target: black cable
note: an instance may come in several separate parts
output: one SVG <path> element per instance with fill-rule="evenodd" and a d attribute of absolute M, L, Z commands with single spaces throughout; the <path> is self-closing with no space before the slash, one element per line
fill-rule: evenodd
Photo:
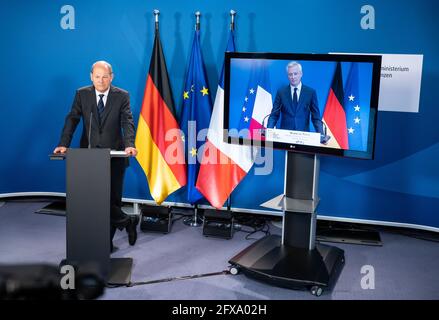
<path fill-rule="evenodd" d="M 270 226 L 266 221 L 265 224 L 260 228 L 256 229 L 252 232 L 247 235 L 246 235 L 245 239 L 248 240 L 260 240 L 256 238 L 250 238 L 250 236 L 258 232 L 262 232 L 266 235 L 264 236 L 269 236 L 271 234 L 270 231 Z M 267 227 L 267 230 L 264 230 L 265 227 Z"/>
<path fill-rule="evenodd" d="M 207 277 L 221 275 L 225 275 L 230 274 L 230 270 L 225 270 L 217 272 L 203 274 L 193 275 L 180 276 L 161 279 L 147 281 L 141 282 L 131 282 L 125 285 L 114 285 L 108 284 L 107 286 L 108 288 L 125 287 L 131 287 L 143 285 L 147 285 L 165 282 L 167 282 L 185 280 Z"/>
<path fill-rule="evenodd" d="M 172 223 L 180 220 L 186 217 L 190 217 L 193 215 L 189 215 L 180 213 L 175 213 L 171 214 L 174 216 L 178 215 L 181 217 L 175 218 L 172 219 Z"/>
<path fill-rule="evenodd" d="M 236 231 L 241 231 L 245 233 L 248 233 L 245 238 L 247 240 L 259 240 L 255 238 L 251 238 L 251 236 L 258 232 L 262 232 L 266 236 L 270 235 L 270 226 L 268 222 L 270 219 L 264 217 L 258 216 L 259 217 L 245 215 L 239 214 L 235 216 L 235 222 L 242 226 L 247 227 L 253 230 L 249 230 L 241 229 Z"/>

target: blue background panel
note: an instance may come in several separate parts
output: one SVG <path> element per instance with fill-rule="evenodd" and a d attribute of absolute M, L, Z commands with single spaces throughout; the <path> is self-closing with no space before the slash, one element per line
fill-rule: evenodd
<path fill-rule="evenodd" d="M 437 96 L 439 44 L 436 39 L 439 32 L 437 15 L 439 4 L 435 1 L 367 1 L 375 9 L 375 30 L 362 30 L 360 23 L 363 16 L 360 11 L 365 1 L 353 0 L 327 1 L 224 1 L 219 2 L 162 0 L 100 1 L 20 1 L 2 0 L 0 4 L 0 85 L 3 90 L 0 105 L 0 146 L 2 153 L 0 164 L 0 194 L 24 192 L 65 192 L 64 163 L 50 161 L 47 156 L 57 144 L 64 119 L 71 106 L 76 88 L 90 84 L 89 72 L 91 63 L 102 58 L 113 64 L 115 75 L 114 84 L 129 91 L 136 127 L 152 49 L 154 24 L 152 10 L 160 9 L 160 32 L 177 110 L 181 106 L 185 72 L 188 63 L 195 22 L 194 11 L 201 10 L 201 44 L 210 86 L 210 93 L 214 98 L 227 40 L 230 8 L 236 10 L 236 46 L 238 51 L 259 52 L 323 53 L 336 52 L 424 54 L 422 82 L 419 113 L 378 112 L 375 160 L 371 161 L 339 158 L 327 156 L 321 158 L 320 215 L 325 216 L 409 223 L 439 228 L 439 171 L 435 163 L 439 157 L 439 141 Z M 275 150 L 272 175 L 257 176 L 251 171 L 232 195 L 232 206 L 261 211 L 260 204 L 283 191 L 284 152 Z M 144 175 L 136 161 L 132 160 L 125 179 L 125 197 L 143 200 L 151 199 Z M 59 23 L 64 15 L 59 12 L 65 3 L 75 8 L 75 30 L 63 30 Z M 167 200 L 184 202 L 186 192 L 183 188 Z M 79 127 L 73 145 L 78 145 Z"/>

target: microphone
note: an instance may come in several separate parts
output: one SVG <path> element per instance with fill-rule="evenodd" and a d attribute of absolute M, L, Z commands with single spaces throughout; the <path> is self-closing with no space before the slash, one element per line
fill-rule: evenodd
<path fill-rule="evenodd" d="M 92 148 L 91 147 L 91 136 L 92 120 L 93 114 L 91 111 L 90 116 L 89 130 L 88 135 L 88 149 Z"/>
<path fill-rule="evenodd" d="M 321 133 L 321 135 L 320 142 L 325 145 L 326 145 L 331 138 L 331 136 L 327 135 L 327 127 L 325 123 L 321 120 L 320 120 L 323 126 L 323 133 Z"/>
<path fill-rule="evenodd" d="M 270 116 L 274 113 L 281 109 L 281 105 L 282 107 L 281 103 L 275 110 L 273 110 L 263 118 L 262 122 L 262 126 L 266 127 L 264 125 L 264 123 L 265 119 Z M 268 123 L 267 124 L 268 126 Z"/>
<path fill-rule="evenodd" d="M 275 110 L 273 110 L 263 118 L 262 123 L 261 123 L 263 127 L 263 129 L 261 129 L 261 135 L 264 136 L 265 136 L 265 132 L 266 126 L 264 126 L 264 122 L 266 118 L 270 116 L 274 113 L 281 109 L 281 105 L 282 107 L 281 103 Z M 268 123 L 267 124 L 268 126 Z"/>

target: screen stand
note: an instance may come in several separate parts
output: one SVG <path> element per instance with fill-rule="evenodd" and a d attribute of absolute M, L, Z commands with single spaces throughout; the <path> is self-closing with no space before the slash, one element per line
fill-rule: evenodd
<path fill-rule="evenodd" d="M 282 210 L 284 214 L 282 236 L 272 235 L 262 238 L 229 260 L 231 273 L 236 273 L 239 269 L 245 274 L 277 286 L 295 289 L 309 288 L 312 294 L 319 296 L 325 290 L 331 289 L 335 283 L 344 265 L 344 251 L 335 247 L 320 244 L 316 244 L 316 211 L 319 201 L 318 195 L 319 159 L 317 155 L 304 154 L 291 152 L 287 152 L 284 189 L 284 193 L 261 205 L 268 208 Z"/>

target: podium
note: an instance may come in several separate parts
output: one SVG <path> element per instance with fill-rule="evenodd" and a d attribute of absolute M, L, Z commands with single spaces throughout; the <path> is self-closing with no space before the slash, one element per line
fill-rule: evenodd
<path fill-rule="evenodd" d="M 282 232 L 282 236 L 273 235 L 262 238 L 229 260 L 231 273 L 236 274 L 240 270 L 247 275 L 277 286 L 295 289 L 309 289 L 313 295 L 320 296 L 323 291 L 333 287 L 344 265 L 344 251 L 335 247 L 320 244 L 316 244 L 316 212 L 319 202 L 318 194 L 319 160 L 318 155 L 296 153 L 288 151 L 286 155 L 286 168 L 284 186 L 284 193 L 260 205 L 268 208 L 282 210 L 284 214 Z"/>
<path fill-rule="evenodd" d="M 132 258 L 110 258 L 110 201 L 111 179 L 111 157 L 128 157 L 124 152 L 116 151 L 110 151 L 110 149 L 90 149 L 81 148 L 77 149 L 68 149 L 66 154 L 51 154 L 49 159 L 56 160 L 66 159 L 66 259 L 60 263 L 74 266 L 79 269 L 92 266 L 96 267 L 108 284 L 128 284 L 131 278 Z"/>

